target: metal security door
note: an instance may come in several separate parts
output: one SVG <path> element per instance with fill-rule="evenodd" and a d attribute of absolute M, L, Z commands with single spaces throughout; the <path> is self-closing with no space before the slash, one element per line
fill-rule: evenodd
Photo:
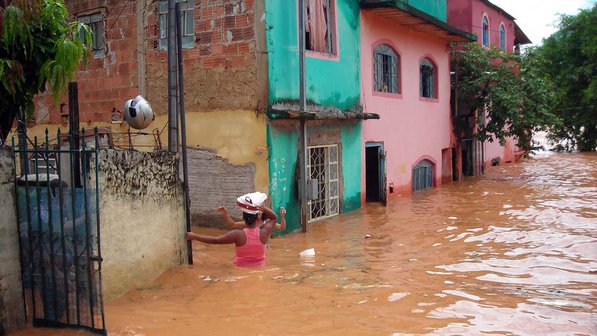
<path fill-rule="evenodd" d="M 68 144 L 63 146 L 60 132 L 52 142 L 46 130 L 45 143 L 40 145 L 36 136 L 30 149 L 26 144 L 18 147 L 13 143 L 16 172 L 15 189 L 24 302 L 27 318 L 35 327 L 69 327 L 82 328 L 106 336 L 101 282 L 100 221 L 99 210 L 99 184 L 98 137 L 96 128 L 95 140 L 70 149 Z"/>

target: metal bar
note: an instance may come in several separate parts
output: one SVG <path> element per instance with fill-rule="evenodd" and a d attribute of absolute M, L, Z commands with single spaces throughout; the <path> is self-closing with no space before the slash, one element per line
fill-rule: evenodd
<path fill-rule="evenodd" d="M 48 314 L 46 304 L 45 268 L 43 264 L 43 248 L 42 244 L 43 238 L 43 230 L 41 210 L 41 200 L 39 179 L 38 162 L 38 141 L 37 136 L 34 139 L 34 149 L 36 185 L 36 191 L 37 211 L 38 221 L 37 248 L 39 257 L 38 264 L 40 268 L 41 276 L 40 282 L 41 282 L 42 299 L 43 313 L 43 318 L 46 319 Z"/>
<path fill-rule="evenodd" d="M 36 313 L 35 287 L 34 285 L 34 262 L 33 235 L 32 220 L 30 191 L 29 187 L 28 172 L 21 170 L 21 172 L 25 178 L 25 187 L 27 216 L 28 228 L 28 239 L 30 271 L 31 300 L 31 320 L 35 319 Z M 27 148 L 27 144 L 25 143 L 24 147 L 19 146 L 22 151 L 20 155 L 26 158 L 28 153 Z M 21 163 L 23 159 L 21 156 Z"/>
<path fill-rule="evenodd" d="M 179 112 L 181 133 L 182 145 L 183 181 L 185 204 L 185 211 L 186 231 L 191 232 L 191 206 L 189 193 L 188 172 L 188 161 L 187 154 L 186 131 L 185 108 L 184 74 L 182 55 L 182 36 L 181 34 L 182 28 L 180 3 L 176 3 L 175 10 L 176 13 L 177 47 L 178 79 L 179 99 Z M 193 265 L 192 243 L 191 240 L 187 240 L 187 250 L 188 264 Z"/>
<path fill-rule="evenodd" d="M 68 276 L 66 254 L 65 228 L 64 201 L 64 190 L 62 180 L 62 170 L 61 157 L 59 153 L 56 153 L 56 158 L 57 170 L 60 183 L 58 192 L 59 196 L 60 216 L 61 235 L 62 253 L 63 274 L 64 288 L 64 295 L 66 314 L 66 323 L 69 324 L 70 322 L 70 308 L 69 301 Z M 60 149 L 62 145 L 60 128 L 57 132 L 58 145 L 58 149 Z"/>
<path fill-rule="evenodd" d="M 93 298 L 92 293 L 93 283 L 91 270 L 92 262 L 91 257 L 90 234 L 91 236 L 90 228 L 88 208 L 87 186 L 88 174 L 87 154 L 84 150 L 81 157 L 84 163 L 82 165 L 82 175 L 83 199 L 84 211 L 85 233 L 85 261 L 87 269 L 87 291 L 89 311 L 90 312 L 91 328 L 95 327 L 93 303 Z M 75 221 L 72 225 L 76 225 Z M 83 134 L 85 134 L 84 129 L 83 130 Z M 96 142 L 95 146 L 97 146 Z"/>
<path fill-rule="evenodd" d="M 79 121 L 78 89 L 78 86 L 76 82 L 69 82 L 68 85 L 69 109 L 69 120 L 70 142 L 70 146 L 71 150 L 78 149 L 80 144 Z M 75 155 L 74 166 L 72 166 L 71 171 L 74 171 L 76 174 L 74 178 L 75 183 L 70 186 L 75 187 L 79 187 L 81 182 L 80 179 L 80 167 L 79 165 L 80 161 L 78 151 L 73 154 Z"/>
<path fill-rule="evenodd" d="M 299 67 L 299 81 L 300 111 L 305 113 L 306 109 L 306 99 L 305 60 L 305 0 L 299 0 L 299 4 L 298 27 L 299 31 L 298 35 Z"/>
<path fill-rule="evenodd" d="M 178 152 L 178 144 L 177 105 L 178 105 L 176 72 L 177 72 L 176 63 L 176 25 L 175 0 L 168 0 L 168 21 L 168 80 L 168 150 L 171 152 Z"/>
<path fill-rule="evenodd" d="M 49 238 L 50 254 L 49 252 L 50 259 L 50 263 L 51 267 L 50 271 L 52 278 L 52 285 L 51 283 L 52 291 L 53 303 L 54 315 L 54 319 L 58 320 L 58 313 L 56 279 L 54 251 L 54 237 L 52 209 L 52 193 L 49 169 L 49 152 L 50 154 L 49 145 L 49 141 L 48 130 L 46 127 L 45 134 L 45 155 L 44 159 L 46 162 L 46 178 L 47 184 L 46 184 L 48 207 L 48 222 Z"/>
<path fill-rule="evenodd" d="M 97 250 L 98 264 L 98 289 L 99 293 L 98 297 L 100 302 L 101 319 L 102 325 L 102 329 L 104 329 L 104 334 L 106 334 L 105 327 L 105 319 L 103 301 L 102 279 L 101 274 L 101 268 L 102 260 L 101 251 L 100 218 L 100 203 L 99 174 L 99 147 L 97 144 L 99 143 L 98 138 L 98 130 L 96 126 L 95 131 L 95 137 L 96 145 L 94 146 L 95 150 L 95 178 L 96 218 Z"/>
<path fill-rule="evenodd" d="M 70 164 L 71 196 L 70 204 L 72 212 L 72 217 L 71 221 L 72 225 L 73 253 L 73 262 L 75 273 L 75 295 L 76 317 L 77 325 L 81 325 L 80 315 L 79 294 L 80 296 L 78 285 L 78 267 L 79 263 L 77 243 L 77 232 L 76 225 L 74 225 L 76 212 L 75 205 L 76 194 L 75 179 L 75 174 L 73 160 L 74 162 L 74 152 L 69 155 Z M 72 147 L 72 141 L 71 143 L 71 149 Z"/>

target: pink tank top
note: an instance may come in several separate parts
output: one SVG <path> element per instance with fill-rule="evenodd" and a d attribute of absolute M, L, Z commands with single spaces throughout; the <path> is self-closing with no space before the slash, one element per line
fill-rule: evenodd
<path fill-rule="evenodd" d="M 245 267 L 256 266 L 260 266 L 265 264 L 266 245 L 261 242 L 260 237 L 260 228 L 258 227 L 253 229 L 249 228 L 243 228 L 247 240 L 244 246 L 236 246 L 236 256 L 234 260 L 234 265 Z"/>

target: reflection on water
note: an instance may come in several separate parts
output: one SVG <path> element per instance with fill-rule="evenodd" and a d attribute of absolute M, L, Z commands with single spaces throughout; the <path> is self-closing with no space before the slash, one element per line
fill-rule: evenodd
<path fill-rule="evenodd" d="M 597 154 L 557 154 L 538 157 L 519 164 L 490 168 L 486 175 L 396 200 L 387 207 L 369 205 L 362 210 L 310 225 L 309 232 L 273 239 L 268 254 L 268 265 L 262 269 L 240 269 L 232 266 L 233 248 L 229 246 L 210 246 L 194 243 L 194 266 L 179 266 L 167 272 L 153 283 L 106 304 L 106 317 L 110 335 L 403 335 L 423 334 L 436 335 L 480 334 L 503 335 L 597 335 L 597 318 L 593 313 L 597 306 Z M 14 335 L 55 335 L 45 330 L 25 330 Z M 299 252 L 314 248 L 315 256 L 300 257 Z M 201 228 L 196 231 L 214 234 L 220 232 Z M 71 330 L 62 335 L 82 335 Z"/>

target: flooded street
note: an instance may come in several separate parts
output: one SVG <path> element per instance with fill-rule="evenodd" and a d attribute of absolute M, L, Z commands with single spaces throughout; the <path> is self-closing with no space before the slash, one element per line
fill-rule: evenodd
<path fill-rule="evenodd" d="M 178 267 L 167 272 L 151 284 L 105 304 L 106 322 L 110 335 L 417 335 L 597 335 L 597 154 L 587 154 L 545 154 L 517 164 L 489 168 L 485 175 L 394 200 L 386 207 L 374 204 L 355 212 L 311 224 L 307 234 L 297 233 L 271 240 L 267 266 L 262 269 L 241 269 L 232 266 L 233 246 L 193 244 L 195 265 Z M 83 332 L 28 329 L 10 335 L 87 335 Z M 315 257 L 299 257 L 299 252 L 314 247 Z M 221 231 L 196 227 L 196 232 L 218 235 Z"/>

